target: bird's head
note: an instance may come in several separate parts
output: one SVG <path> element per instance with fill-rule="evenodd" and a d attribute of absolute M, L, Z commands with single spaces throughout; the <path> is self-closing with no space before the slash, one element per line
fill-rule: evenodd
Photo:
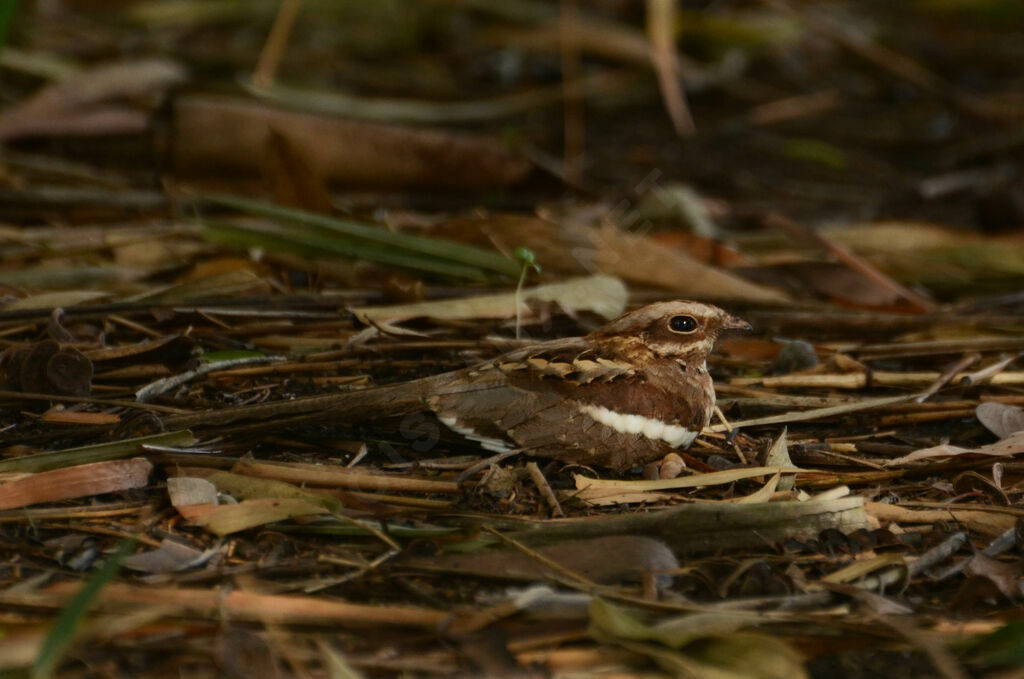
<path fill-rule="evenodd" d="M 651 304 L 627 313 L 591 334 L 596 339 L 615 337 L 640 342 L 655 355 L 664 358 L 682 359 L 686 357 L 703 359 L 709 354 L 720 334 L 726 330 L 750 330 L 751 326 L 745 321 L 729 314 L 720 308 L 712 305 L 686 301 L 668 301 Z"/>

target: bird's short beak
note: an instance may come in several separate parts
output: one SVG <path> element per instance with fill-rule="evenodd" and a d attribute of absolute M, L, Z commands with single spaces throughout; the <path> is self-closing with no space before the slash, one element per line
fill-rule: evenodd
<path fill-rule="evenodd" d="M 751 325 L 746 321 L 735 316 L 727 315 L 723 320 L 721 327 L 725 330 L 732 330 L 749 331 L 753 329 Z"/>

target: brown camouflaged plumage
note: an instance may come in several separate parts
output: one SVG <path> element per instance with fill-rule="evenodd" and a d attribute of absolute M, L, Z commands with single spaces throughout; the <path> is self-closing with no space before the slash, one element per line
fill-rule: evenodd
<path fill-rule="evenodd" d="M 448 426 L 493 450 L 512 449 L 569 463 L 605 466 L 620 470 L 661 458 L 673 449 L 669 435 L 656 436 L 663 431 L 699 433 L 709 422 L 716 398 L 706 366 L 707 356 L 722 330 L 750 328 L 747 324 L 714 306 L 691 302 L 674 301 L 652 304 L 629 313 L 584 337 L 553 340 L 517 350 L 482 365 L 424 380 L 422 394 L 428 407 Z M 690 318 L 695 327 L 683 333 L 672 328 L 673 319 Z M 630 432 L 628 416 L 638 416 L 644 420 L 632 419 L 633 429 L 642 427 L 644 431 Z M 660 424 L 681 428 L 666 430 Z"/>
<path fill-rule="evenodd" d="M 533 344 L 474 367 L 408 382 L 357 391 L 223 409 L 208 413 L 166 416 L 166 427 L 217 426 L 240 420 L 262 420 L 268 427 L 316 420 L 353 423 L 430 409 L 449 428 L 493 451 L 521 450 L 526 454 L 622 470 L 660 458 L 676 447 L 687 446 L 709 422 L 716 397 L 705 360 L 723 329 L 749 329 L 749 325 L 714 306 L 692 302 L 674 301 L 651 304 L 626 314 L 584 337 L 560 339 Z M 274 422 L 283 417 L 291 418 L 278 425 Z"/>

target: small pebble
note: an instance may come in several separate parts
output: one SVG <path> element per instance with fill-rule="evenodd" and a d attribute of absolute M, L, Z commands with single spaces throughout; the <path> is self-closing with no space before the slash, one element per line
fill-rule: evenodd
<path fill-rule="evenodd" d="M 803 340 L 794 340 L 786 343 L 773 362 L 768 370 L 768 374 L 788 374 L 813 368 L 819 364 L 819 359 L 813 345 Z"/>

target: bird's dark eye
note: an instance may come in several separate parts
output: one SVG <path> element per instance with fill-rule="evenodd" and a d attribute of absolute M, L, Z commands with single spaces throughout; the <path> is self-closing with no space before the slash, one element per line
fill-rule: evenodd
<path fill-rule="evenodd" d="M 690 316 L 680 315 L 671 318 L 669 324 L 670 329 L 674 332 L 681 333 L 690 333 L 696 330 L 698 325 L 697 320 Z"/>

